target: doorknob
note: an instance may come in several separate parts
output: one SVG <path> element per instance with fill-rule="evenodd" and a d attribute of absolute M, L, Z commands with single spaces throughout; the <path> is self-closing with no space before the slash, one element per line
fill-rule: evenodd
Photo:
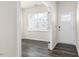
<path fill-rule="evenodd" d="M 61 27 L 61 26 L 57 27 L 59 28 L 59 32 Z"/>

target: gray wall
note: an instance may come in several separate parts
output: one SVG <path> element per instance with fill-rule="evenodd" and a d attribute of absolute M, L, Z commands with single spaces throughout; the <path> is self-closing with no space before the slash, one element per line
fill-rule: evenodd
<path fill-rule="evenodd" d="M 17 20 L 17 2 L 12 2 L 8 1 L 10 2 L 6 1 L 8 2 L 5 1 L 4 2 L 0 2 L 0 56 L 5 57 L 10 57 L 17 56 L 17 22 L 16 24 Z"/>

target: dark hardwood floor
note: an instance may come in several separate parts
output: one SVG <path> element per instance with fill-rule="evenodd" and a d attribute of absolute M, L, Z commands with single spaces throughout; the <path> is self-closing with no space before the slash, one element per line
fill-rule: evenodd
<path fill-rule="evenodd" d="M 58 43 L 54 49 L 55 50 L 49 51 L 48 48 L 48 43 L 46 42 L 39 41 L 26 39 L 23 39 L 22 42 L 22 57 L 77 57 L 78 56 L 77 53 L 76 47 L 74 45 L 70 45 L 66 44 Z"/>
<path fill-rule="evenodd" d="M 22 42 L 22 56 L 25 57 L 48 57 L 48 46 L 47 42 L 38 41 L 34 40 L 23 39 Z"/>
<path fill-rule="evenodd" d="M 55 48 L 51 51 L 49 51 L 49 55 L 55 57 L 78 57 L 77 51 L 75 46 L 73 45 L 66 44 L 58 43 Z"/>

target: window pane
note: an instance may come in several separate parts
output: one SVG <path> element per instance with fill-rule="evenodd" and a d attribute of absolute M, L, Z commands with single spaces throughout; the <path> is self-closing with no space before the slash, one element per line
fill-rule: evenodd
<path fill-rule="evenodd" d="M 37 13 L 29 14 L 28 19 L 29 23 L 28 21 L 29 24 L 27 25 L 29 25 L 28 30 L 31 31 L 48 31 L 48 12 L 43 12 L 45 13 Z"/>

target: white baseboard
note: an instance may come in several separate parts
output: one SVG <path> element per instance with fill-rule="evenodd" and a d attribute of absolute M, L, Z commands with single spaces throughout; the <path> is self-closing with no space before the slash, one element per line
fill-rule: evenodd
<path fill-rule="evenodd" d="M 33 40 L 41 41 L 50 42 L 47 40 L 37 39 L 39 40 L 32 38 L 27 38 L 23 37 L 22 39 L 26 39 Z"/>
<path fill-rule="evenodd" d="M 53 50 L 57 44 L 57 41 L 56 43 L 52 45 L 50 43 L 48 47 L 49 50 Z"/>

